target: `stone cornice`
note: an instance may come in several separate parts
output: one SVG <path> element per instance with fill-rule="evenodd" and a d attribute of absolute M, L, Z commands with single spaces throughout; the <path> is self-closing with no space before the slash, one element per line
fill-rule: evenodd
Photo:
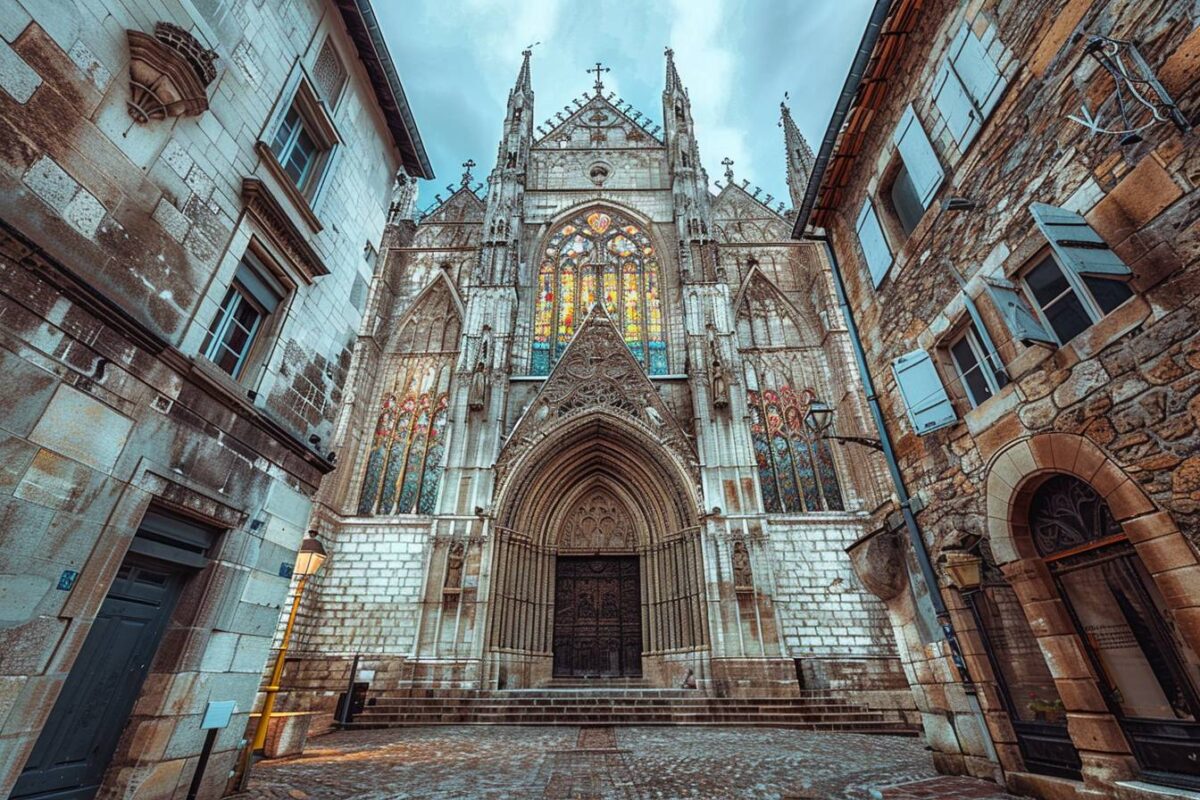
<path fill-rule="evenodd" d="M 242 197 L 248 211 L 259 224 L 273 244 L 283 253 L 307 283 L 311 283 L 318 277 L 329 274 L 329 269 L 287 212 L 264 182 L 257 177 L 244 177 L 242 185 Z M 301 208 L 308 209 L 305 202 Z M 263 161 L 269 163 L 265 155 Z"/>

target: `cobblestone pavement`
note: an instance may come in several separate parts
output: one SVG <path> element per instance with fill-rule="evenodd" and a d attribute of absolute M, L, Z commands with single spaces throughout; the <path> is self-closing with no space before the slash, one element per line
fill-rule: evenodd
<path fill-rule="evenodd" d="M 670 798 L 812 800 L 1001 800 L 1011 797 L 989 783 L 967 779 L 937 777 L 920 739 L 767 729 L 688 728 L 468 727 L 414 728 L 337 733 L 313 739 L 303 757 L 258 764 L 248 792 L 237 796 L 242 800 L 389 800 L 407 798 L 590 800 Z"/>

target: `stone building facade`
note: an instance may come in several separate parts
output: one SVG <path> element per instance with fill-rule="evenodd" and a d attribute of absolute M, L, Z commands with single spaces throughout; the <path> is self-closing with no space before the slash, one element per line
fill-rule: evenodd
<path fill-rule="evenodd" d="M 200 722 L 210 702 L 233 701 L 233 719 L 219 731 L 199 797 L 219 797 L 245 729 L 315 490 L 334 464 L 331 440 L 396 175 L 433 176 L 368 2 L 191 0 L 74 3 L 2 0 L 0 15 L 0 392 L 0 796 L 181 798 L 187 795 L 206 734 Z"/>
<path fill-rule="evenodd" d="M 1199 99 L 1200 17 L 1193 3 L 1128 1 L 932 2 L 879 2 L 817 163 L 794 233 L 798 239 L 828 238 L 854 320 L 910 509 L 888 504 L 877 512 L 876 530 L 849 549 L 860 576 L 886 602 L 926 733 L 944 770 L 992 776 L 1038 797 L 1183 797 L 1200 785 L 1200 561 L 1200 481 L 1200 262 L 1200 166 L 1195 129 Z M 921 549 L 939 566 L 937 596 L 918 597 L 902 564 L 918 575 Z M 947 609 L 941 620 L 955 636 L 939 633 L 938 598 Z"/>
<path fill-rule="evenodd" d="M 880 503 L 883 468 L 875 455 L 811 437 L 803 420 L 817 397 L 837 408 L 847 434 L 866 426 L 856 373 L 819 246 L 791 241 L 786 206 L 736 180 L 730 163 L 716 193 L 701 166 L 689 98 L 668 51 L 661 126 L 597 84 L 544 124 L 536 120 L 528 52 L 509 97 L 496 162 L 483 188 L 466 168 L 458 188 L 415 219 L 407 208 L 385 236 L 334 445 L 343 458 L 319 495 L 313 523 L 329 541 L 330 559 L 307 602 L 283 683 L 291 707 L 332 711 L 355 655 L 372 694 L 414 687 L 494 690 L 545 686 L 559 679 L 637 678 L 650 687 L 677 687 L 691 668 L 701 690 L 715 695 L 793 693 L 804 685 L 874 691 L 879 702 L 909 704 L 882 606 L 856 580 L 842 550 L 864 532 L 869 510 Z M 802 198 L 813 156 L 784 108 L 789 185 Z"/>

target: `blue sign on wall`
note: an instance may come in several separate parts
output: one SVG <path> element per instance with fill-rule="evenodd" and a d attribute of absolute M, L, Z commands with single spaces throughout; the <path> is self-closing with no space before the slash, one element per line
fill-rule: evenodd
<path fill-rule="evenodd" d="M 280 577 L 291 578 L 293 574 L 293 565 L 286 562 L 281 562 L 279 572 Z"/>
<path fill-rule="evenodd" d="M 64 570 L 61 574 L 57 586 L 58 590 L 68 591 L 72 589 L 78 577 L 79 573 L 73 570 Z"/>

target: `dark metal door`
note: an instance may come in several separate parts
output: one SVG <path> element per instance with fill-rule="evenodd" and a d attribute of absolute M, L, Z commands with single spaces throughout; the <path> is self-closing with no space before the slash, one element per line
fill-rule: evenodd
<path fill-rule="evenodd" d="M 121 566 L 12 794 L 12 798 L 68 800 L 94 798 L 140 689 L 177 598 L 183 577 L 178 567 L 130 555 Z"/>
<path fill-rule="evenodd" d="M 640 676 L 642 647 L 639 566 L 637 557 L 560 558 L 556 568 L 554 647 L 554 676 Z"/>

